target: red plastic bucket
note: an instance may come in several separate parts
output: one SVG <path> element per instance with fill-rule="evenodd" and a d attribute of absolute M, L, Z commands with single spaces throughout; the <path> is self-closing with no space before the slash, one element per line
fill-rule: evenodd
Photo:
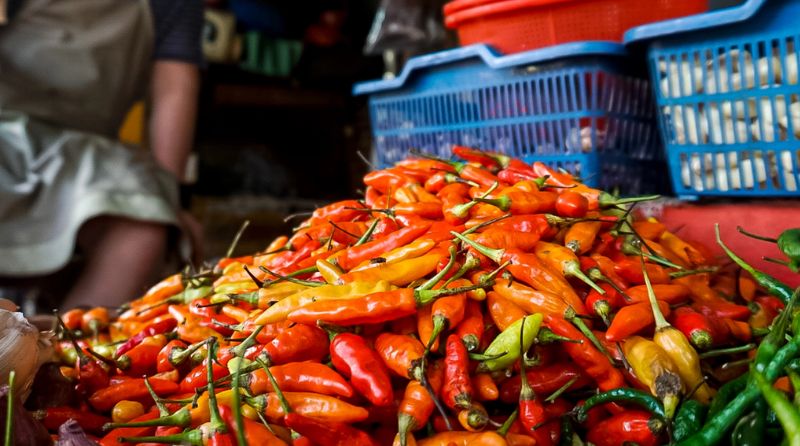
<path fill-rule="evenodd" d="M 626 29 L 647 23 L 704 12 L 707 8 L 707 0 L 456 0 L 445 5 L 444 10 L 446 26 L 457 30 L 461 44 L 486 43 L 506 54 L 520 52 L 563 43 L 578 41 L 608 41 L 621 42 Z"/>

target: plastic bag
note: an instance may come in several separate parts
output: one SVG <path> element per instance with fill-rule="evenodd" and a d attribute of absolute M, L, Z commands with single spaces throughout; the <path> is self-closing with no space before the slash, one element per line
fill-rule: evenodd
<path fill-rule="evenodd" d="M 363 50 L 366 55 L 377 55 L 389 50 L 398 50 L 414 52 L 428 51 L 442 46 L 446 39 L 447 33 L 443 26 L 442 9 L 445 0 L 381 0 Z"/>

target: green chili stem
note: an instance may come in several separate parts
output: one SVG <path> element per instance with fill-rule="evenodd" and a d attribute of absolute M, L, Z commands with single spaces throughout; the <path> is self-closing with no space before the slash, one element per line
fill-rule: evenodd
<path fill-rule="evenodd" d="M 748 237 L 763 241 L 764 241 L 772 243 L 777 243 L 778 240 L 775 238 L 764 236 L 758 235 L 745 230 L 745 229 L 740 226 L 737 225 L 736 230 L 737 228 L 737 231 Z"/>
<path fill-rule="evenodd" d="M 762 260 L 779 265 L 788 267 L 791 264 L 787 261 L 781 260 L 766 256 L 762 256 Z"/>
<path fill-rule="evenodd" d="M 235 423 L 236 437 L 238 446 L 248 446 L 245 436 L 244 425 L 242 417 L 240 402 L 239 385 L 241 369 L 241 360 L 236 362 L 232 383 L 232 401 L 233 405 L 232 410 L 234 417 Z"/>
<path fill-rule="evenodd" d="M 235 249 L 237 246 L 240 239 L 244 232 L 250 224 L 250 220 L 245 220 L 235 235 L 230 245 L 229 246 L 225 256 L 227 258 L 231 258 Z"/>
<path fill-rule="evenodd" d="M 269 369 L 268 365 L 259 358 L 257 361 L 259 365 L 263 368 L 269 379 L 275 393 L 278 398 L 285 415 L 291 413 L 292 410 L 287 401 L 283 393 L 273 375 Z"/>
<path fill-rule="evenodd" d="M 7 402 L 4 438 L 4 442 L 5 446 L 12 446 L 13 417 L 14 401 L 15 370 L 11 370 L 9 373 L 8 382 Z"/>
<path fill-rule="evenodd" d="M 706 359 L 714 357 L 723 356 L 731 354 L 743 353 L 751 350 L 757 346 L 753 343 L 749 343 L 741 346 L 712 350 L 707 351 L 699 354 L 700 359 Z"/>
<path fill-rule="evenodd" d="M 501 216 L 490 219 L 460 233 L 465 236 L 478 231 L 492 224 L 511 217 L 513 215 L 509 213 L 510 214 L 505 214 Z"/>
<path fill-rule="evenodd" d="M 429 290 L 439 282 L 450 270 L 454 265 L 456 261 L 456 250 L 455 246 L 451 246 L 449 249 L 450 258 L 447 264 L 441 271 L 417 288 L 417 290 Z"/>
<path fill-rule="evenodd" d="M 720 269 L 717 267 L 708 267 L 704 268 L 700 268 L 692 270 L 687 270 L 671 272 L 670 271 L 669 275 L 671 279 L 675 279 L 691 275 L 709 273 L 715 273 Z"/>
<path fill-rule="evenodd" d="M 789 300 L 792 294 L 792 289 L 772 276 L 754 268 L 733 252 L 722 242 L 719 230 L 719 224 L 715 224 L 715 233 L 717 242 L 728 256 L 732 260 L 743 269 L 749 273 L 757 282 L 765 288 L 767 292 L 781 299 L 786 304 Z"/>
<path fill-rule="evenodd" d="M 278 279 L 270 281 L 268 285 L 271 285 L 280 281 L 286 281 L 309 287 L 317 287 L 325 285 L 324 283 L 312 281 L 300 280 L 292 277 L 286 276 L 281 275 L 268 269 L 262 265 L 259 269 L 269 274 L 277 277 Z M 249 271 L 245 265 L 244 270 Z M 312 267 L 316 270 L 316 266 Z M 308 267 L 306 270 L 311 270 Z"/>
<path fill-rule="evenodd" d="M 378 224 L 380 220 L 376 218 L 371 224 L 365 232 L 356 242 L 353 246 L 359 246 L 369 241 Z"/>
<path fill-rule="evenodd" d="M 147 376 L 145 376 L 144 381 L 145 385 L 157 408 L 158 408 L 160 417 L 170 416 L 169 410 L 160 398 L 154 391 L 151 385 Z"/>
<path fill-rule="evenodd" d="M 543 401 L 547 402 L 551 402 L 558 398 L 574 384 L 579 378 L 578 376 L 575 376 L 550 395 Z"/>
<path fill-rule="evenodd" d="M 498 435 L 505 436 L 511 427 L 518 417 L 519 413 L 518 407 L 517 406 L 500 428 L 496 431 Z"/>
<path fill-rule="evenodd" d="M 644 258 L 640 256 L 640 260 L 642 267 L 642 271 L 648 295 L 648 296 L 655 322 L 655 326 L 656 332 L 671 326 L 664 317 L 658 305 L 654 291 L 644 262 Z"/>
<path fill-rule="evenodd" d="M 594 346 L 609 360 L 611 364 L 615 364 L 613 358 L 594 334 L 576 314 L 574 310 L 570 306 L 565 314 L 564 318 L 573 324 L 583 335 L 587 337 Z"/>

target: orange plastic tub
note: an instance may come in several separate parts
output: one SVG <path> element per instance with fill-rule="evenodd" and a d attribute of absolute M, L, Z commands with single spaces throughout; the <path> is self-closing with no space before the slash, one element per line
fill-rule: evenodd
<path fill-rule="evenodd" d="M 642 24 L 704 12 L 707 8 L 707 0 L 456 0 L 444 5 L 445 26 L 457 30 L 461 45 L 480 43 L 489 44 L 505 54 L 520 52 L 563 43 L 578 41 L 608 41 L 621 42 L 624 32 L 628 29 Z"/>

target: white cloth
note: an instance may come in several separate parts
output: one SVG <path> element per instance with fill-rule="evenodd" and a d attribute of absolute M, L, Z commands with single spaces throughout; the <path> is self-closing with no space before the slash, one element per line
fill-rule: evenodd
<path fill-rule="evenodd" d="M 26 276 L 50 273 L 63 267 L 72 255 L 78 230 L 85 221 L 98 215 L 112 215 L 168 224 L 177 222 L 178 193 L 176 180 L 157 166 L 147 152 L 126 147 L 113 138 L 131 104 L 145 93 L 152 67 L 153 29 L 147 0 L 25 0 L 21 9 L 5 26 L 0 26 L 0 275 Z"/>

